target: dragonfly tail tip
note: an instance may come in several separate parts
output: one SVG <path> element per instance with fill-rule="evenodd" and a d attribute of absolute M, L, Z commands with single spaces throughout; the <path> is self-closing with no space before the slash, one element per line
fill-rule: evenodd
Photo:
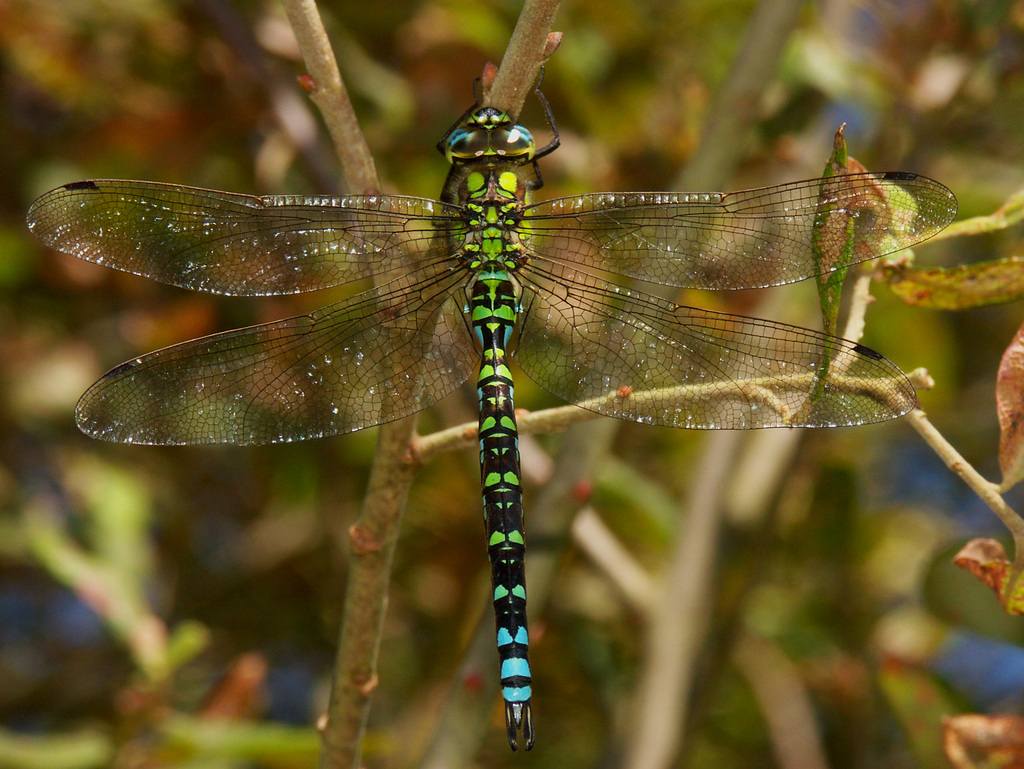
<path fill-rule="evenodd" d="M 522 729 L 524 745 L 525 750 L 530 750 L 534 746 L 535 734 L 531 703 L 528 700 L 524 702 L 505 702 L 505 711 L 507 734 L 512 751 L 518 751 L 518 732 Z"/>

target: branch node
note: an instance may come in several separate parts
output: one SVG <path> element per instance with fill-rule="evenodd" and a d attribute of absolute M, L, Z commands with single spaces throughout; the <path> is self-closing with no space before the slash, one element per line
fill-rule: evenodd
<path fill-rule="evenodd" d="M 372 673 L 367 676 L 358 676 L 353 678 L 353 684 L 357 692 L 363 696 L 368 698 L 379 685 L 379 679 L 376 673 Z"/>
<path fill-rule="evenodd" d="M 376 553 L 381 550 L 382 544 L 380 540 L 365 526 L 357 522 L 350 527 L 349 534 L 354 554 L 358 556 Z"/>
<path fill-rule="evenodd" d="M 544 48 L 541 55 L 541 61 L 543 65 L 555 52 L 561 44 L 563 37 L 563 33 L 558 31 L 550 32 L 547 37 Z"/>

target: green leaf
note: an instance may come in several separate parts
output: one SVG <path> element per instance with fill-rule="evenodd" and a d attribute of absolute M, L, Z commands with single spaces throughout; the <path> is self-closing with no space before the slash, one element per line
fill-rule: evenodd
<path fill-rule="evenodd" d="M 836 336 L 842 289 L 850 264 L 859 260 L 854 258 L 856 209 L 863 207 L 884 212 L 904 210 L 912 214 L 916 212 L 916 205 L 910 196 L 902 209 L 888 205 L 888 195 L 881 186 L 860 193 L 854 202 L 847 201 L 842 207 L 836 205 L 834 195 L 837 185 L 836 180 L 853 173 L 862 174 L 867 171 L 860 163 L 848 155 L 843 124 L 836 131 L 832 154 L 824 170 L 812 234 L 812 251 L 818 274 L 816 283 L 824 329 L 829 336 Z M 815 391 L 811 397 L 812 402 L 817 401 L 822 394 L 835 353 L 833 347 L 827 345 L 823 353 Z M 879 231 L 886 231 L 884 222 Z"/>
<path fill-rule="evenodd" d="M 853 220 L 842 210 L 836 210 L 826 195 L 823 183 L 812 234 L 812 249 L 818 270 L 817 287 L 825 331 L 835 336 L 842 287 L 850 263 L 853 240 Z M 864 170 L 859 164 L 849 158 L 843 133 L 845 128 L 844 123 L 836 130 L 832 155 L 826 164 L 823 175 L 826 179 L 844 175 L 851 171 L 851 163 L 855 163 L 859 172 Z M 846 233 L 846 237 L 842 239 L 843 245 L 838 249 L 829 249 L 826 244 L 833 242 L 827 237 L 837 229 Z"/>
<path fill-rule="evenodd" d="M 98 730 L 86 729 L 74 733 L 42 735 L 23 735 L 0 729 L 0 765 L 8 769 L 100 769 L 111 766 L 115 748 L 110 738 Z"/>

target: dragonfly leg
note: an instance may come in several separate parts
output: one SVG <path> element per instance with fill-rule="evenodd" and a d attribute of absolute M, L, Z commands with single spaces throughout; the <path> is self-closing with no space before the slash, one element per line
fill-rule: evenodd
<path fill-rule="evenodd" d="M 534 158 L 535 161 L 555 151 L 560 145 L 560 138 L 555 120 L 549 103 L 541 91 L 540 87 L 544 72 L 543 66 L 540 71 L 534 93 L 541 104 L 545 113 L 546 121 L 553 134 L 551 141 L 547 145 L 535 151 Z"/>

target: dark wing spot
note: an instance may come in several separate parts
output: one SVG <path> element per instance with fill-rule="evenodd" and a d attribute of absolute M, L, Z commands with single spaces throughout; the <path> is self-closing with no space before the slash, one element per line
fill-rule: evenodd
<path fill-rule="evenodd" d="M 860 344 L 856 344 L 854 347 L 854 352 L 875 360 L 882 360 L 885 358 L 881 354 L 870 348 Z"/>
<path fill-rule="evenodd" d="M 880 176 L 883 180 L 902 181 L 913 181 L 919 178 L 919 175 L 913 173 L 900 171 L 895 171 L 891 172 L 886 172 Z"/>
<path fill-rule="evenodd" d="M 63 189 L 68 190 L 77 190 L 84 189 L 95 190 L 99 189 L 98 185 L 93 181 L 89 180 L 83 180 L 63 185 Z"/>
<path fill-rule="evenodd" d="M 136 367 L 141 362 L 137 359 L 133 359 L 133 360 L 125 362 L 111 369 L 103 375 L 102 379 L 109 379 L 120 375 Z"/>

